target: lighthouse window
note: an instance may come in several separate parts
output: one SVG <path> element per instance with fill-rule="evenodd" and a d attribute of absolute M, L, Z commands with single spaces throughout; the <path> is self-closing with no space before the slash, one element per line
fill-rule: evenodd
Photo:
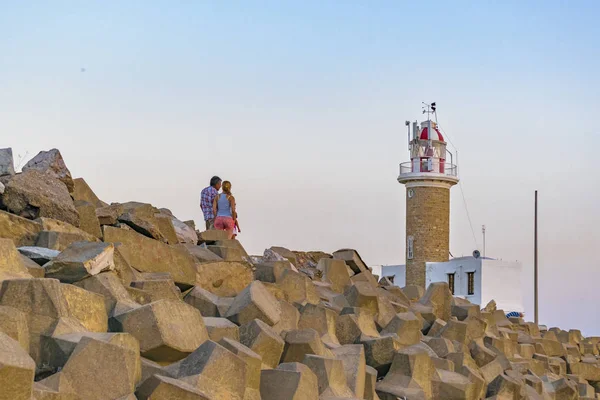
<path fill-rule="evenodd" d="M 475 287 L 474 276 L 475 272 L 469 272 L 467 273 L 468 277 L 468 295 L 474 295 L 475 293 Z"/>
<path fill-rule="evenodd" d="M 410 235 L 407 239 L 407 259 L 413 259 L 413 248 L 414 238 L 411 236 Z"/>
<path fill-rule="evenodd" d="M 449 288 L 453 296 L 455 293 L 455 273 L 449 273 L 448 276 L 448 282 Z"/>

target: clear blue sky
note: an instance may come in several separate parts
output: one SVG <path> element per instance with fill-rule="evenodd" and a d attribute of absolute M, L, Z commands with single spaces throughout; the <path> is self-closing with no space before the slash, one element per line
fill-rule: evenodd
<path fill-rule="evenodd" d="M 12 146 L 17 155 L 59 147 L 74 175 L 83 176 L 105 201 L 139 200 L 170 208 L 182 219 L 201 219 L 197 195 L 214 173 L 231 180 L 239 204 L 243 234 L 239 237 L 252 254 L 272 245 L 331 251 L 341 247 L 356 247 L 371 265 L 404 263 L 404 188 L 395 181 L 398 163 L 407 159 L 404 120 L 420 118 L 420 101 L 438 102 L 440 122 L 459 150 L 462 182 L 476 236 L 473 240 L 459 187 L 452 188 L 451 251 L 456 255 L 468 254 L 481 245 L 480 225 L 487 225 L 487 255 L 523 261 L 527 285 L 531 285 L 532 253 L 533 190 L 540 190 L 541 322 L 600 335 L 600 319 L 595 311 L 600 270 L 600 258 L 594 248 L 600 241 L 600 178 L 597 171 L 600 138 L 595 119 L 600 108 L 598 1 L 413 2 L 306 1 L 200 2 L 14 2 L 0 1 L 0 147 Z M 528 317 L 532 315 L 532 296 L 526 291 Z"/>

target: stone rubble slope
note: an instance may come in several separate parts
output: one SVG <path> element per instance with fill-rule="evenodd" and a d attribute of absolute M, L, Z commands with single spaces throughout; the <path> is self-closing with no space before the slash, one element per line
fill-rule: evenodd
<path fill-rule="evenodd" d="M 292 251 L 275 245 L 260 255 L 248 255 L 239 241 L 227 239 L 222 231 L 196 231 L 193 221 L 180 221 L 170 210 L 134 201 L 108 204 L 100 200 L 83 178 L 73 178 L 59 150 L 41 151 L 16 174 L 10 149 L 0 149 L 0 400 L 339 400 L 522 399 L 543 400 L 600 399 L 600 337 L 584 337 L 579 330 L 546 329 L 518 318 L 509 318 L 491 302 L 484 308 L 452 296 L 446 283 L 434 283 L 427 288 L 394 286 L 389 279 L 375 276 L 356 250 L 344 248 L 333 253 Z"/>

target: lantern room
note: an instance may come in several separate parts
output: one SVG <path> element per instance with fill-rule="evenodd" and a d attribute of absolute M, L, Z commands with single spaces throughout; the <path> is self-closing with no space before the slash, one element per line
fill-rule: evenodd
<path fill-rule="evenodd" d="M 410 144 L 411 172 L 424 172 L 445 173 L 446 161 L 446 143 L 435 122 L 429 120 L 421 123 L 419 127 L 415 122 L 413 128 L 413 138 Z"/>

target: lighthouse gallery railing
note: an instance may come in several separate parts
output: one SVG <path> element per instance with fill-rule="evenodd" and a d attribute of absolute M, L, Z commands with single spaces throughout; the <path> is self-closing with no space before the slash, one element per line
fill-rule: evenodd
<path fill-rule="evenodd" d="M 425 172 L 430 173 L 437 173 L 449 176 L 456 177 L 458 176 L 458 169 L 456 165 L 450 163 L 444 162 L 436 162 L 431 165 L 425 160 L 421 160 L 421 163 L 405 162 L 400 164 L 399 172 L 401 176 L 402 175 L 414 173 L 421 173 Z"/>

